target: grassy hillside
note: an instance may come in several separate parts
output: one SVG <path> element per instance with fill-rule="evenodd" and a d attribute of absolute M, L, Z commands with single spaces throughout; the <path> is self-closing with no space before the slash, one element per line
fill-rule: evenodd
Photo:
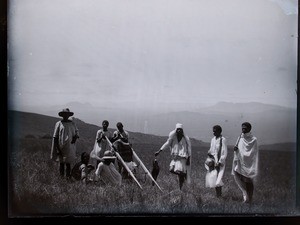
<path fill-rule="evenodd" d="M 168 172 L 168 166 L 170 161 L 169 152 L 162 152 L 158 157 L 158 161 L 161 168 L 157 181 L 163 192 L 156 188 L 140 169 L 136 175 L 144 190 L 140 190 L 135 183 L 124 181 L 120 189 L 91 183 L 86 186 L 78 182 L 60 179 L 58 175 L 58 163 L 49 160 L 52 132 L 55 122 L 59 119 L 41 115 L 18 112 L 10 112 L 9 117 L 10 128 L 9 133 L 10 137 L 9 146 L 9 196 L 10 206 L 9 210 L 10 216 L 28 216 L 76 214 L 80 215 L 135 214 L 196 214 L 201 215 L 214 214 L 285 215 L 295 215 L 299 214 L 295 207 L 295 198 L 296 190 L 295 181 L 296 151 L 274 151 L 268 150 L 260 151 L 259 174 L 255 183 L 254 199 L 252 205 L 242 204 L 242 194 L 235 183 L 231 174 L 231 164 L 233 155 L 231 146 L 229 150 L 224 178 L 223 198 L 216 199 L 214 189 L 205 188 L 205 171 L 204 164 L 209 144 L 193 139 L 192 176 L 192 182 L 191 186 L 185 185 L 182 192 L 178 191 L 177 177 Z M 137 133 L 131 133 L 133 147 L 148 169 L 151 170 L 155 152 L 167 138 Z M 96 132 L 99 127 L 76 120 L 81 136 L 77 144 L 78 154 L 83 151 L 88 151 L 92 148 Z M 280 148 L 290 147 L 286 145 Z"/>

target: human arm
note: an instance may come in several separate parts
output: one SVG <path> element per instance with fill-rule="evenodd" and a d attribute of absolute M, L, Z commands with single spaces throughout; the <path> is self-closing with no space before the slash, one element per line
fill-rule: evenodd
<path fill-rule="evenodd" d="M 223 137 L 222 140 L 222 142 L 221 155 L 219 160 L 218 163 L 220 166 L 225 165 L 225 162 L 227 157 L 228 151 L 227 146 L 227 142 L 226 138 Z"/>
<path fill-rule="evenodd" d="M 61 150 L 59 146 L 59 138 L 58 137 L 54 137 L 53 140 L 54 145 L 54 149 L 56 150 L 57 155 L 60 155 L 61 154 Z"/>
<path fill-rule="evenodd" d="M 101 162 L 100 162 L 97 167 L 96 171 L 95 172 L 95 181 L 98 182 L 100 178 L 100 174 L 103 169 L 104 164 Z"/>
<path fill-rule="evenodd" d="M 128 143 L 129 141 L 129 133 L 126 131 L 125 130 L 123 136 L 121 133 L 120 135 L 120 139 L 124 142 Z"/>
<path fill-rule="evenodd" d="M 192 151 L 191 142 L 189 138 L 189 137 L 186 136 L 185 138 L 186 138 L 188 153 L 188 157 L 186 163 L 186 164 L 188 167 L 191 163 L 191 159 Z"/>
<path fill-rule="evenodd" d="M 105 136 L 106 136 L 103 130 L 99 130 L 97 133 L 96 138 L 97 143 L 99 143 L 103 140 L 105 140 Z"/>
<path fill-rule="evenodd" d="M 210 143 L 210 147 L 208 151 L 207 155 L 212 158 L 214 157 L 213 155 L 214 151 L 213 153 L 214 147 L 213 148 L 214 143 L 214 138 L 212 138 Z"/>
<path fill-rule="evenodd" d="M 172 144 L 173 139 L 170 137 L 168 139 L 156 153 L 155 151 L 155 156 L 158 156 L 160 152 L 167 148 L 170 148 Z"/>
<path fill-rule="evenodd" d="M 71 143 L 71 144 L 75 144 L 77 139 L 79 138 L 79 131 L 74 121 L 73 120 L 74 130 L 75 128 L 75 133 L 72 138 Z"/>

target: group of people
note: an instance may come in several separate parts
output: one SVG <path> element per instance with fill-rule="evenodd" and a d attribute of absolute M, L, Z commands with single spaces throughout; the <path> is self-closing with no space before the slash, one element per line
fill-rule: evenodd
<path fill-rule="evenodd" d="M 254 179 L 258 173 L 258 149 L 257 138 L 251 134 L 252 125 L 248 122 L 244 122 L 241 126 L 242 131 L 234 147 L 234 153 L 231 173 L 234 177 L 236 183 L 241 191 L 243 195 L 243 202 L 247 203 L 251 203 L 253 194 L 254 186 Z M 222 180 L 225 170 L 227 154 L 228 152 L 226 138 L 222 136 L 222 127 L 216 124 L 213 128 L 213 133 L 214 137 L 211 139 L 210 148 L 208 151 L 208 156 L 205 162 L 205 168 L 207 169 L 206 180 L 206 187 L 215 188 L 217 197 L 222 197 L 222 187 L 224 184 Z"/>
<path fill-rule="evenodd" d="M 105 184 L 121 185 L 123 179 L 129 177 L 128 170 L 133 171 L 137 166 L 132 157 L 132 149 L 129 140 L 129 133 L 125 131 L 121 122 L 117 122 L 117 130 L 112 133 L 108 130 L 109 123 L 106 119 L 102 123 L 102 129 L 97 131 L 94 147 L 90 153 L 83 152 L 81 155 L 81 161 L 76 164 L 71 171 L 71 164 L 74 160 L 76 156 L 76 149 L 75 145 L 76 141 L 79 137 L 79 133 L 75 123 L 68 118 L 75 114 L 67 108 L 57 113 L 63 119 L 58 121 L 55 125 L 51 151 L 51 159 L 58 161 L 60 175 L 69 178 L 73 177 L 77 180 L 87 183 L 90 179 L 96 182 L 100 181 Z M 251 134 L 252 125 L 248 122 L 244 122 L 241 127 L 242 131 L 234 147 L 234 154 L 231 174 L 233 175 L 236 183 L 242 192 L 244 203 L 251 203 L 254 189 L 253 181 L 258 171 L 258 149 L 257 138 Z M 155 158 L 163 151 L 168 149 L 171 150 L 171 161 L 169 167 L 170 172 L 177 175 L 180 191 L 185 181 L 189 184 L 191 183 L 191 174 L 192 148 L 190 139 L 183 129 L 183 124 L 177 123 L 174 130 L 169 133 L 167 141 L 154 154 Z M 214 137 L 211 140 L 210 145 L 204 165 L 207 170 L 205 181 L 206 187 L 215 188 L 217 197 L 222 197 L 223 176 L 225 171 L 226 161 L 228 151 L 226 138 L 222 136 L 222 126 L 216 125 L 212 128 Z M 90 159 L 96 160 L 95 167 L 90 164 Z M 122 160 L 116 159 L 116 154 L 121 156 Z M 88 178 L 88 174 L 93 174 L 93 178 Z M 95 173 L 91 173 L 94 169 Z"/>

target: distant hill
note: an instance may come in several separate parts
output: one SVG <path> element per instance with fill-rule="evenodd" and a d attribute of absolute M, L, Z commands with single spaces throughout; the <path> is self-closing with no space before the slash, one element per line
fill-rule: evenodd
<path fill-rule="evenodd" d="M 161 135 L 167 132 L 177 122 L 183 123 L 187 131 L 190 136 L 208 142 L 212 136 L 212 127 L 217 124 L 221 125 L 223 129 L 223 134 L 227 139 L 229 143 L 234 145 L 241 131 L 241 124 L 246 121 L 250 122 L 253 126 L 252 129 L 252 133 L 257 137 L 260 144 L 267 144 L 291 142 L 296 142 L 296 122 L 297 114 L 296 109 L 287 108 L 279 106 L 256 103 L 238 103 L 238 104 L 222 102 L 214 106 L 202 109 L 197 112 L 191 112 L 187 111 L 167 113 L 154 116 L 147 121 L 149 132 Z"/>
<path fill-rule="evenodd" d="M 34 138 L 45 139 L 45 141 L 52 138 L 55 123 L 62 118 L 48 116 L 40 114 L 8 110 L 8 132 L 10 139 L 19 138 L 27 139 Z M 96 125 L 87 123 L 78 118 L 73 118 L 78 126 L 80 133 L 80 137 L 79 146 L 82 151 L 90 151 L 93 147 L 97 130 L 102 128 Z M 159 136 L 159 135 L 146 134 L 138 132 L 133 132 L 129 130 L 130 136 L 130 141 L 134 146 L 149 145 L 155 145 L 158 149 L 167 139 L 166 135 Z M 161 121 L 163 118 L 172 121 L 181 118 L 185 125 L 185 127 L 189 127 L 193 125 L 184 120 L 184 118 L 188 118 L 192 120 L 199 120 L 199 115 L 203 116 L 202 120 L 207 122 L 203 123 L 199 129 L 203 129 L 204 126 L 211 126 L 212 121 L 204 120 L 205 116 L 199 113 L 184 112 L 182 116 L 169 114 L 169 118 L 161 117 L 157 117 L 157 121 Z M 267 145 L 259 143 L 261 150 L 296 151 L 296 144 L 292 140 L 291 142 L 279 143 L 275 143 L 271 145 Z M 199 139 L 191 138 L 192 144 L 196 150 L 200 145 L 202 149 L 209 149 L 209 142 L 205 142 Z M 222 126 L 227 135 L 226 126 Z M 270 133 L 274 135 L 274 130 L 271 129 Z M 108 128 L 113 132 L 115 129 Z M 49 144 L 52 140 L 48 140 Z M 167 135 L 169 131 L 166 130 Z M 231 144 L 229 142 L 229 149 Z M 235 128 L 239 130 L 239 127 Z"/>
<path fill-rule="evenodd" d="M 8 123 L 9 121 L 8 129 L 9 137 L 13 139 L 16 138 L 24 138 L 31 139 L 37 138 L 41 139 L 51 139 L 53 135 L 55 123 L 61 119 L 61 118 L 52 117 L 44 115 L 33 113 L 15 111 L 9 110 L 8 113 Z M 87 148 L 86 151 L 88 151 L 92 148 L 95 141 L 96 133 L 101 127 L 91 124 L 86 123 L 81 120 L 77 118 L 73 118 L 79 130 L 80 138 L 80 142 Z M 167 140 L 167 136 L 160 136 L 140 133 L 138 132 L 133 132 L 129 131 L 130 137 L 130 142 L 134 145 L 136 144 L 161 145 Z M 194 146 L 208 146 L 208 144 L 201 141 L 192 138 L 191 141 Z M 108 128 L 113 132 L 115 129 Z M 51 141 L 49 140 L 49 144 Z"/>

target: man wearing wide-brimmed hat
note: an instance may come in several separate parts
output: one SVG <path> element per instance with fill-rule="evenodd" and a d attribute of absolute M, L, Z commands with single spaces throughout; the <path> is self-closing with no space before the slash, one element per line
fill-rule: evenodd
<path fill-rule="evenodd" d="M 115 185 L 120 186 L 122 182 L 122 177 L 120 173 L 117 170 L 114 164 L 114 161 L 116 158 L 112 152 L 108 150 L 104 152 L 104 156 L 102 158 L 103 160 L 104 161 L 99 163 L 96 171 L 95 172 L 95 181 L 96 181 L 100 180 L 103 184 L 108 185 Z"/>
<path fill-rule="evenodd" d="M 59 168 L 60 174 L 63 178 L 65 174 L 67 178 L 71 178 L 71 165 L 76 158 L 76 141 L 79 137 L 78 129 L 74 121 L 70 120 L 69 117 L 75 114 L 68 109 L 70 108 L 65 108 L 57 114 L 64 119 L 58 121 L 55 125 L 54 131 L 50 158 L 55 161 L 59 161 Z"/>

